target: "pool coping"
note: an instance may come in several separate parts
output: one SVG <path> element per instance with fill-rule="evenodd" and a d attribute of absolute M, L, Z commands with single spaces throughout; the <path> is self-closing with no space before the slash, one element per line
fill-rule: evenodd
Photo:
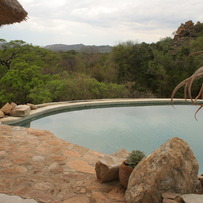
<path fill-rule="evenodd" d="M 85 100 L 67 101 L 61 102 L 57 102 L 47 103 L 36 105 L 38 109 L 30 111 L 30 114 L 24 117 L 16 117 L 8 116 L 0 119 L 0 124 L 16 124 L 20 122 L 24 121 L 40 116 L 44 114 L 53 112 L 61 110 L 66 110 L 78 108 L 97 107 L 103 106 L 120 105 L 128 105 L 132 104 L 139 105 L 161 105 L 166 104 L 164 105 L 183 104 L 191 104 L 191 100 L 178 99 L 174 99 L 172 103 L 170 98 L 143 98 L 141 99 L 105 99 Z"/>

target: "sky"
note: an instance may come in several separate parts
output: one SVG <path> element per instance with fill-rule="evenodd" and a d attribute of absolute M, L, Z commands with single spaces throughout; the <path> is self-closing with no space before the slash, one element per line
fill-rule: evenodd
<path fill-rule="evenodd" d="M 8 40 L 22 40 L 30 44 L 42 46 L 53 44 L 68 44 L 101 45 L 107 45 L 114 46 L 122 42 L 131 41 L 139 43 L 143 42 L 150 43 L 156 42 L 166 37 L 173 37 L 173 34 L 181 24 L 191 19 L 195 23 L 198 21 L 203 22 L 203 0 L 18 0 L 28 13 L 28 17 L 27 21 L 10 25 L 6 25 L 0 28 L 0 38 Z"/>

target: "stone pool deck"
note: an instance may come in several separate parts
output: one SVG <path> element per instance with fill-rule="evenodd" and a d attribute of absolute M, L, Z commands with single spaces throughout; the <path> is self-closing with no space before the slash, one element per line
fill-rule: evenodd
<path fill-rule="evenodd" d="M 109 100 L 96 100 L 53 103 L 38 105 L 38 109 L 33 111 L 25 118 L 7 117 L 0 119 L 0 203 L 20 202 L 25 203 L 77 203 L 112 203 L 125 202 L 124 197 L 124 189 L 118 181 L 106 183 L 99 183 L 96 178 L 95 168 L 95 164 L 104 154 L 93 151 L 64 141 L 58 138 L 48 131 L 39 130 L 5 125 L 29 119 L 51 112 L 57 111 L 63 109 L 67 109 L 99 106 L 104 105 L 137 104 L 170 104 L 170 99 L 113 99 Z M 183 103 L 185 100 L 175 100 L 175 103 Z M 6 196 L 4 194 L 12 196 L 13 197 Z M 24 199 L 17 199 L 21 197 Z"/>
<path fill-rule="evenodd" d="M 15 195 L 28 199 L 32 199 L 37 202 L 50 203 L 102 203 L 112 203 L 125 202 L 124 197 L 124 190 L 118 181 L 106 183 L 99 183 L 96 178 L 95 169 L 95 163 L 104 155 L 64 141 L 58 138 L 48 131 L 22 128 L 23 127 L 13 127 L 6 125 L 0 125 L 0 194 Z"/>

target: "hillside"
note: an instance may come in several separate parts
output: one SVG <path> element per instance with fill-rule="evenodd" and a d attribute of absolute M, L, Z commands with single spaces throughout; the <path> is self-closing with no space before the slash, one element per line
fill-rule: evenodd
<path fill-rule="evenodd" d="M 63 44 L 55 44 L 51 45 L 48 45 L 44 47 L 44 48 L 54 51 L 67 51 L 74 50 L 78 52 L 80 52 L 86 49 L 89 49 L 90 48 L 96 51 L 96 52 L 103 53 L 107 53 L 111 52 L 112 48 L 111 46 L 107 45 L 96 46 L 94 45 L 92 46 L 80 44 L 69 45 Z"/>

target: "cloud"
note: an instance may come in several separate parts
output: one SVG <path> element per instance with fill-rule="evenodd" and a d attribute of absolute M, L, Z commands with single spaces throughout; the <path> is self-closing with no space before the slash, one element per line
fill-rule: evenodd
<path fill-rule="evenodd" d="M 190 0 L 186 1 L 178 0 L 141 0 L 104 0 L 100 1 L 90 0 L 62 0 L 58 1 L 54 0 L 42 0 L 38 1 L 34 0 L 20 0 L 20 2 L 29 14 L 29 20 L 25 23 L 12 25 L 13 29 L 8 26 L 4 26 L 2 30 L 2 38 L 9 39 L 8 36 L 12 35 L 11 30 L 15 29 L 19 37 L 21 32 L 25 32 L 21 34 L 27 42 L 45 45 L 45 43 L 63 43 L 70 44 L 74 43 L 95 44 L 107 44 L 114 45 L 119 42 L 129 40 L 133 40 L 141 42 L 144 41 L 149 43 L 157 41 L 164 37 L 171 36 L 172 32 L 176 31 L 179 25 L 189 20 L 193 20 L 195 22 L 203 20 L 203 16 L 202 12 L 203 4 L 202 0 Z"/>

